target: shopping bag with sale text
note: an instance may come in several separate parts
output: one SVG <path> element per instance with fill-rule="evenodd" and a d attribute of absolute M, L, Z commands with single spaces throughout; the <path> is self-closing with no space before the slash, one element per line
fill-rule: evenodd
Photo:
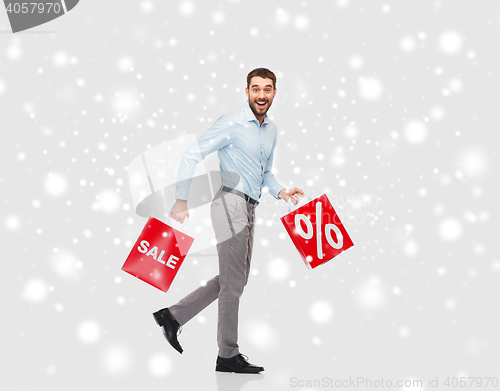
<path fill-rule="evenodd" d="M 168 290 L 191 246 L 195 239 L 153 217 L 150 217 L 122 267 L 122 270 L 159 289 L 164 292 Z"/>
<path fill-rule="evenodd" d="M 353 246 L 353 243 L 325 193 L 319 197 L 306 203 L 282 217 L 281 220 L 294 244 L 305 263 L 308 268 L 312 269 L 332 259 L 342 252 Z"/>

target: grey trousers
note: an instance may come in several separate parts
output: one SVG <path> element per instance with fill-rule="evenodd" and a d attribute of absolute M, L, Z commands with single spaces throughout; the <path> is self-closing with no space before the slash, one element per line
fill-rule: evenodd
<path fill-rule="evenodd" d="M 211 219 L 217 242 L 217 249 L 219 260 L 219 274 L 207 282 L 205 286 L 201 286 L 172 306 L 168 308 L 180 325 L 185 324 L 206 307 L 218 298 L 218 323 L 217 340 L 219 349 L 218 356 L 228 358 L 240 353 L 237 341 L 238 337 L 238 319 L 239 301 L 248 280 L 253 246 L 255 211 L 256 206 L 237 195 L 219 190 L 212 201 L 211 208 Z"/>

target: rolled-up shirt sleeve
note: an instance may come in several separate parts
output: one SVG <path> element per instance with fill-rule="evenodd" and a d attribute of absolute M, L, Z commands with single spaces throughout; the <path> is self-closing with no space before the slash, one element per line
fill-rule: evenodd
<path fill-rule="evenodd" d="M 208 155 L 224 147 L 232 142 L 234 137 L 232 131 L 231 122 L 227 117 L 222 116 L 193 143 L 183 153 L 177 174 L 176 181 L 176 199 L 184 200 L 188 201 L 189 190 L 194 172 L 198 164 Z"/>
<path fill-rule="evenodd" d="M 269 187 L 269 193 L 277 199 L 281 199 L 278 196 L 279 192 L 284 188 L 275 178 L 272 172 L 271 173 L 273 163 L 275 147 L 277 142 L 275 140 L 272 147 L 271 152 L 269 156 L 263 176 L 263 185 Z"/>
<path fill-rule="evenodd" d="M 234 137 L 231 127 L 232 124 L 225 116 L 221 117 L 209 128 L 192 144 L 186 149 L 182 155 L 181 162 L 177 171 L 175 195 L 175 199 L 187 201 L 189 194 L 189 189 L 193 175 L 197 165 L 208 155 L 224 147 L 232 142 Z"/>

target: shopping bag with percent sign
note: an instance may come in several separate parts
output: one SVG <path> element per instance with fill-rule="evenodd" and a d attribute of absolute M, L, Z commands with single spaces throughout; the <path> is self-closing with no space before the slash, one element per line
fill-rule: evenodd
<path fill-rule="evenodd" d="M 319 197 L 300 206 L 296 209 L 280 218 L 294 244 L 305 263 L 308 268 L 312 269 L 331 260 L 342 252 L 353 246 L 353 243 L 325 193 Z"/>

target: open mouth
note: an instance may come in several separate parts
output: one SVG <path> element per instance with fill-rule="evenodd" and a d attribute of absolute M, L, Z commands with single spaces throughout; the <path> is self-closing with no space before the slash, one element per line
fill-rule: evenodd
<path fill-rule="evenodd" d="M 256 102 L 257 104 L 260 108 L 264 108 L 266 106 L 267 102 L 257 102 L 259 101 Z"/>

